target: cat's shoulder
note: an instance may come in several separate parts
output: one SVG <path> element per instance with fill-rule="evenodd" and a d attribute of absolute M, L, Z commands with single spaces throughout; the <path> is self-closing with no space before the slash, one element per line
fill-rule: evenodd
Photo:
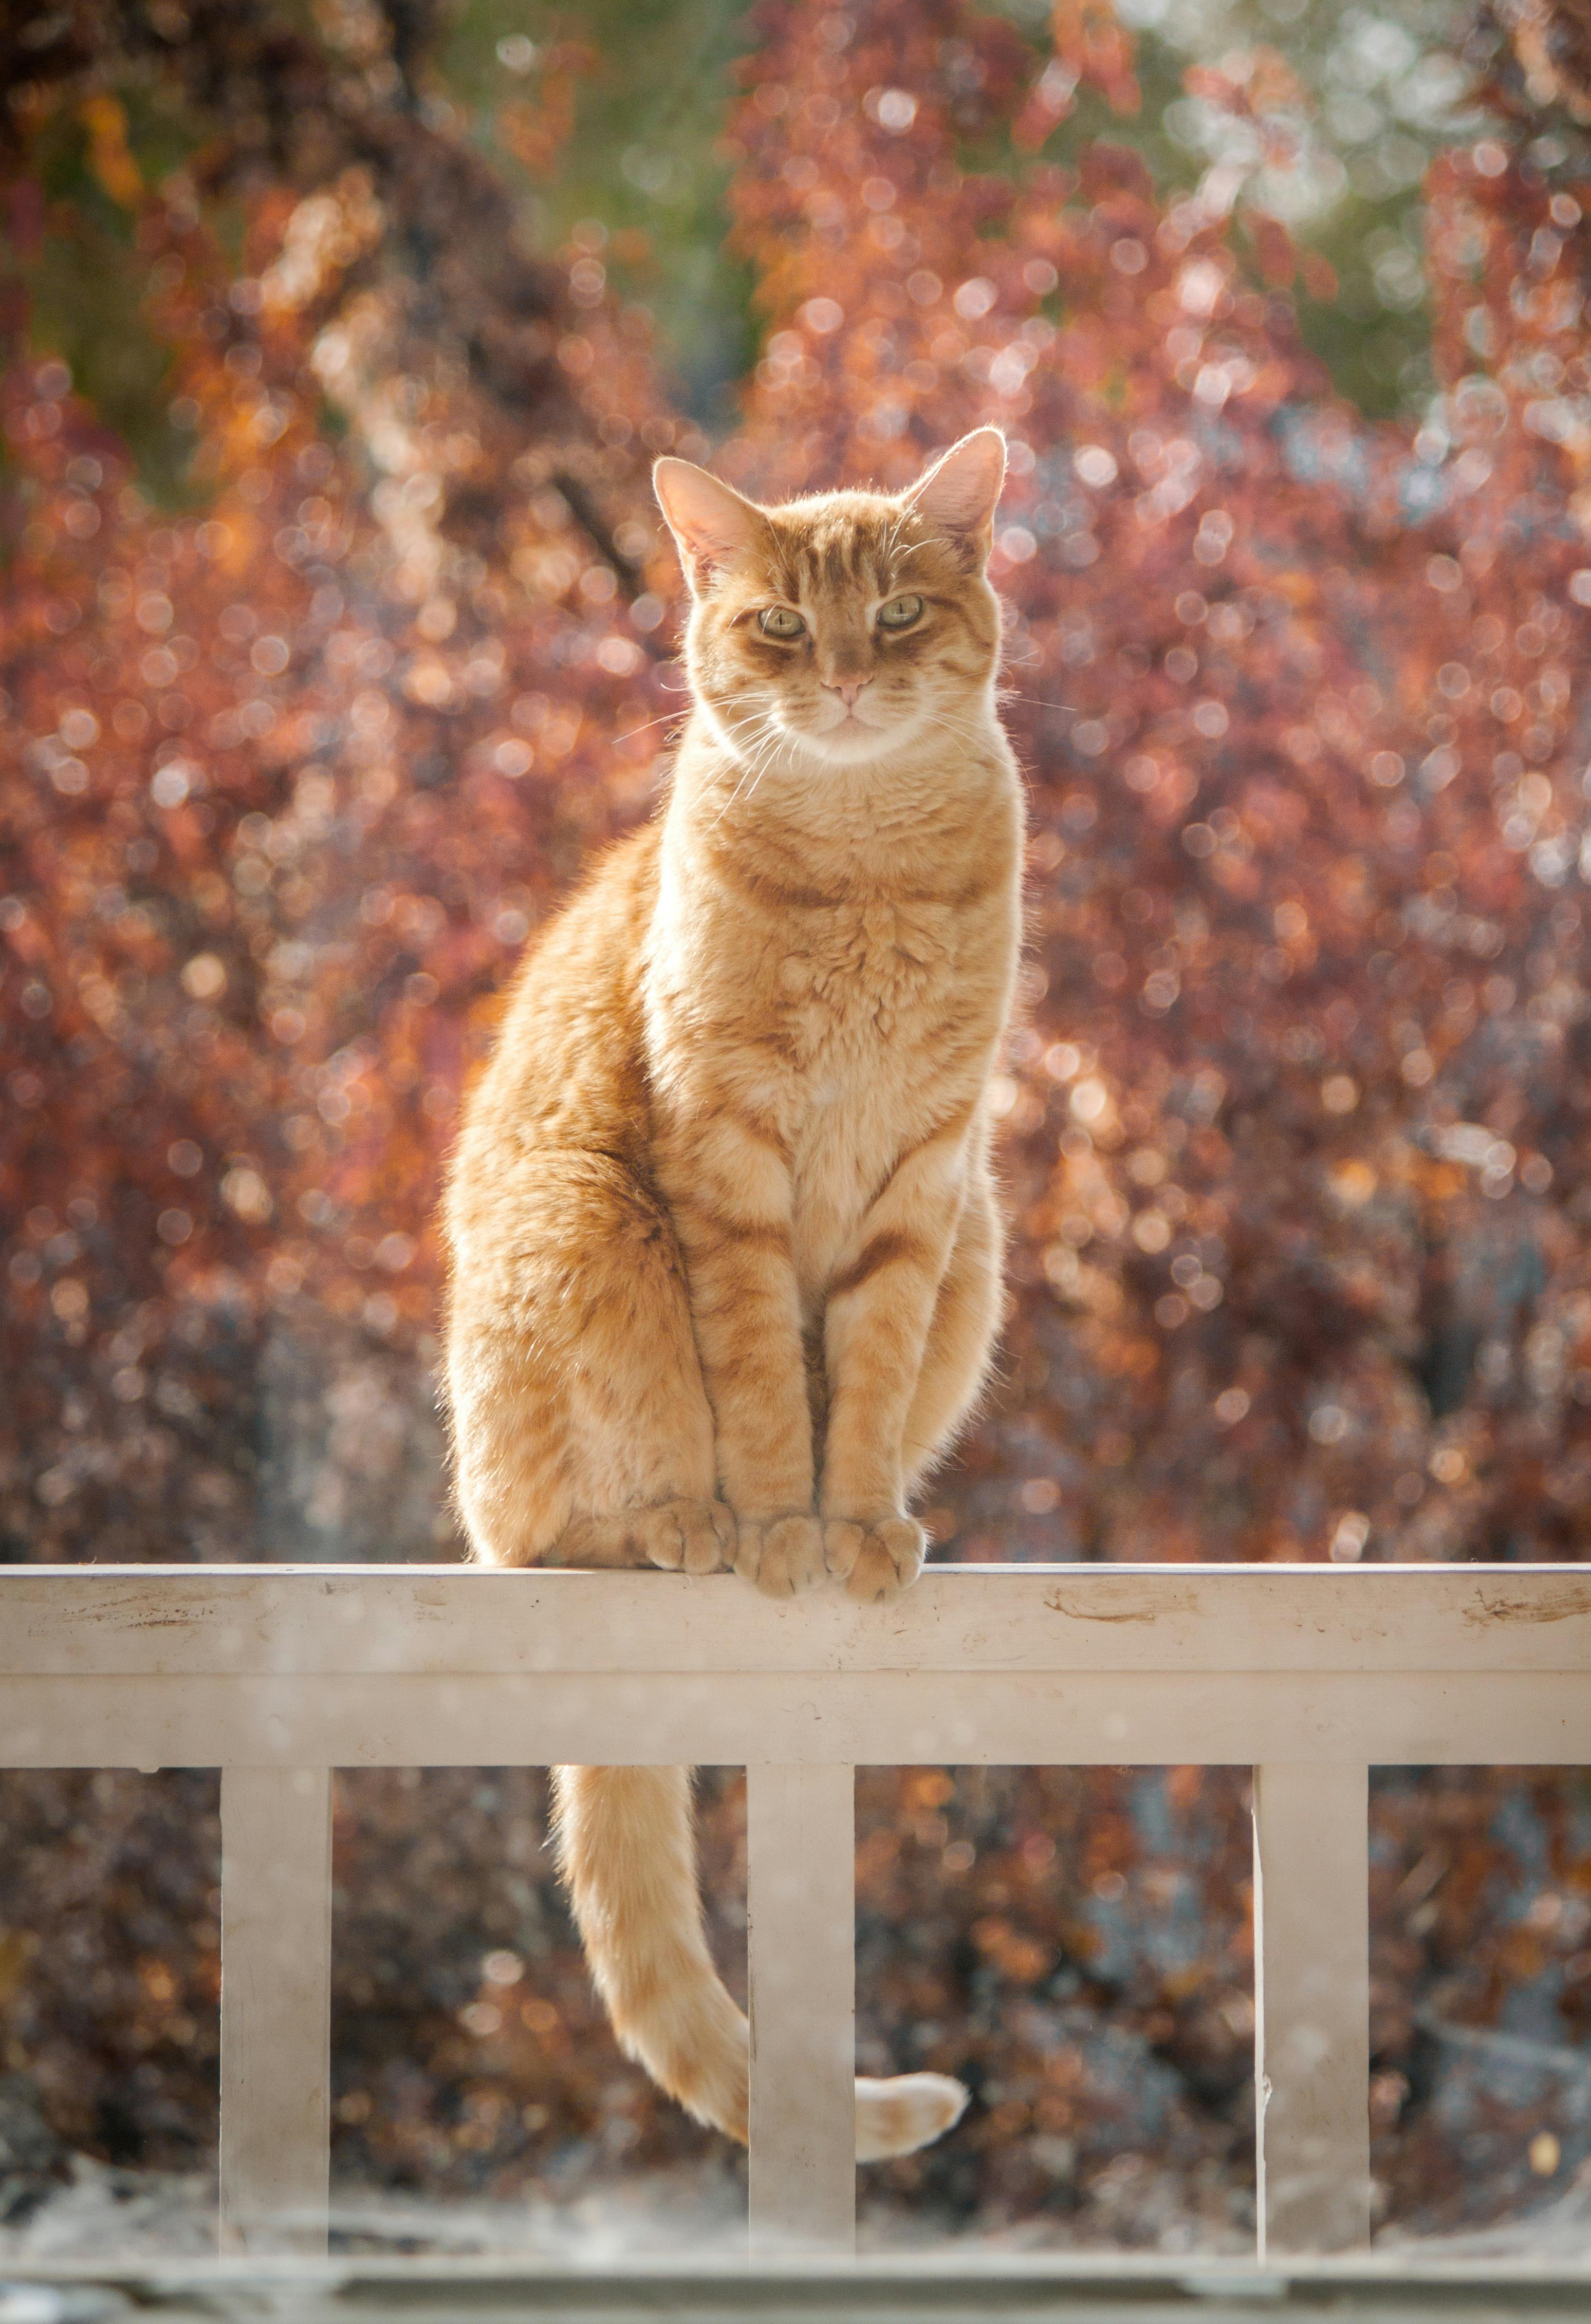
<path fill-rule="evenodd" d="M 573 891 L 566 909 L 574 909 L 586 900 L 618 902 L 650 897 L 656 890 L 658 861 L 663 828 L 661 816 L 654 816 L 646 822 L 606 844 L 597 854 Z"/>
<path fill-rule="evenodd" d="M 578 881 L 532 948 L 532 955 L 573 947 L 582 949 L 595 938 L 629 935 L 640 937 L 656 900 L 661 824 L 655 817 L 607 844 Z"/>

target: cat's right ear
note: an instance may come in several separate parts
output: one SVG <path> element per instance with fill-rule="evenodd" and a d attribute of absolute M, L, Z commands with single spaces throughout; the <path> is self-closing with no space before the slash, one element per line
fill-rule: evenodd
<path fill-rule="evenodd" d="M 652 480 L 659 505 L 679 548 L 686 576 L 693 593 L 699 595 L 737 557 L 756 544 L 767 528 L 762 512 L 730 487 L 696 465 L 674 456 L 663 456 L 655 463 Z"/>
<path fill-rule="evenodd" d="M 994 516 L 1004 479 L 1008 449 L 1002 431 L 986 425 L 965 436 L 937 460 L 905 496 L 906 503 L 981 567 L 989 551 Z"/>

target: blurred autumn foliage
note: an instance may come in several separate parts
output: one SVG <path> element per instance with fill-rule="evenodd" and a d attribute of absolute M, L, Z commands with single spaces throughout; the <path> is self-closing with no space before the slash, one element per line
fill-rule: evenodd
<path fill-rule="evenodd" d="M 1252 191 L 1306 97 L 1270 51 L 1198 69 L 1197 95 L 1252 124 L 1254 160 L 1164 199 L 1128 145 L 1068 137 L 1080 99 L 1136 104 L 1133 38 L 1100 0 L 1058 0 L 1049 50 L 959 0 L 767 0 L 726 131 L 735 245 L 754 273 L 763 336 L 721 471 L 768 497 L 864 476 L 898 485 L 957 432 L 995 420 L 1013 451 L 994 570 L 1010 611 L 1008 719 L 1031 787 L 1031 945 L 1002 1098 L 1015 1252 L 1003 1382 L 929 1519 L 961 1559 L 1582 1559 L 1591 1479 L 1591 1064 L 1584 912 L 1591 485 L 1588 91 L 1550 7 L 1485 18 L 1485 134 L 1439 156 L 1425 192 L 1438 396 L 1416 428 L 1364 421 L 1302 346 L 1294 295 L 1330 285 Z M 678 576 L 647 486 L 656 452 L 708 455 L 598 221 L 546 254 L 527 246 L 511 197 L 433 81 L 434 5 L 327 5 L 316 32 L 261 0 L 22 1 L 0 34 L 11 257 L 1 294 L 7 581 L 0 622 L 0 1217 L 9 1282 L 0 1339 L 0 1527 L 10 1559 L 451 1554 L 432 1396 L 436 1170 L 506 969 L 594 848 L 652 807 L 680 706 Z M 869 1775 L 862 1836 L 864 1973 L 877 2055 L 982 2074 L 985 2105 L 952 2143 L 884 2175 L 949 2217 L 1081 2210 L 1090 2234 L 1240 2233 L 1251 2034 L 1242 1784 L 1221 1772 Z M 393 2182 L 510 2186 L 589 2133 L 586 2163 L 700 2152 L 604 2045 L 544 1877 L 486 1903 L 492 1818 L 460 1775 L 352 1783 L 348 1895 L 391 1978 L 342 1996 L 349 2164 Z M 1591 1832 L 1573 1784 L 1392 1783 L 1377 1805 L 1377 2098 L 1393 2211 L 1449 2220 L 1477 2107 L 1511 2168 L 1550 2120 L 1549 2180 L 1591 2150 L 1573 2078 L 1449 2104 L 1439 2020 L 1561 2048 L 1591 2008 Z M 213 1950 L 168 1911 L 131 2013 L 116 1922 L 79 1900 L 86 1977 L 18 1939 L 14 2052 L 79 2145 L 167 2160 L 204 2143 Z M 180 507 L 154 505 L 121 443 L 30 321 L 29 272 L 63 207 L 38 155 L 65 127 L 118 219 L 190 455 Z M 93 1846 L 93 1778 L 9 1784 L 30 1844 L 6 1919 L 43 1928 L 63 1848 Z M 544 57 L 504 133 L 526 168 L 554 173 L 577 78 L 601 62 L 571 42 Z M 203 135 L 162 176 L 140 164 L 120 88 L 176 88 Z M 733 1794 L 713 1788 L 708 1859 L 733 1890 Z M 92 2025 L 108 2062 L 93 2105 L 61 2061 Z M 424 1832 L 449 1865 L 403 1904 L 393 1883 Z M 492 1999 L 548 1956 L 538 2019 Z M 375 2026 L 411 2079 L 360 2064 Z M 127 1776 L 99 1804 L 137 1821 Z"/>

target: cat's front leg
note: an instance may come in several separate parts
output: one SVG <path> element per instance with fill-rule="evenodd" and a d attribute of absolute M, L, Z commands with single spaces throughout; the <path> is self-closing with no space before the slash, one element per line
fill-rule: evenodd
<path fill-rule="evenodd" d="M 722 1110 L 667 1138 L 660 1168 L 687 1265 L 696 1342 L 713 1416 L 720 1490 L 737 1518 L 736 1571 L 767 1594 L 782 1598 L 809 1589 L 826 1573 L 822 1528 L 815 1514 L 812 1431 L 792 1244 L 792 1194 L 787 1154 L 775 1132 L 749 1117 Z"/>
<path fill-rule="evenodd" d="M 853 1596 L 865 1601 L 892 1598 L 917 1578 L 927 1546 L 925 1530 L 905 1509 L 904 1433 L 920 1375 L 926 1342 L 962 1204 L 965 1122 L 951 1122 L 904 1157 L 863 1221 L 848 1259 L 829 1284 L 825 1319 L 825 1352 L 830 1395 L 820 1499 L 827 1563 Z"/>

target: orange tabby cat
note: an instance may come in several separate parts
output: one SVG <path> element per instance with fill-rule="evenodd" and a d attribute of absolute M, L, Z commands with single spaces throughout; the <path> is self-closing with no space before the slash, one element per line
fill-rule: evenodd
<path fill-rule="evenodd" d="M 965 438 L 903 495 L 839 492 L 764 510 L 683 460 L 660 460 L 655 486 L 692 586 L 688 658 L 693 700 L 662 816 L 617 845 L 532 950 L 517 978 L 494 1059 L 469 1102 L 445 1203 L 453 1267 L 447 1355 L 459 1503 L 476 1557 L 495 1564 L 655 1565 L 702 1575 L 726 1564 L 775 1597 L 834 1581 L 865 1601 L 891 1597 L 918 1575 L 926 1539 L 907 1502 L 978 1396 L 999 1316 L 1001 1233 L 991 1178 L 986 1087 L 1010 1005 L 1020 935 L 1021 785 L 994 709 L 1000 613 L 983 569 L 1005 460 L 1002 437 L 988 428 Z M 748 2029 L 711 1966 L 696 1884 L 687 1770 L 561 1768 L 556 1776 L 561 1856 L 593 1972 L 623 2046 L 698 2118 L 745 2138 Z M 910 2152 L 955 2120 L 966 2093 L 944 2076 L 857 2082 L 857 2156 Z"/>

